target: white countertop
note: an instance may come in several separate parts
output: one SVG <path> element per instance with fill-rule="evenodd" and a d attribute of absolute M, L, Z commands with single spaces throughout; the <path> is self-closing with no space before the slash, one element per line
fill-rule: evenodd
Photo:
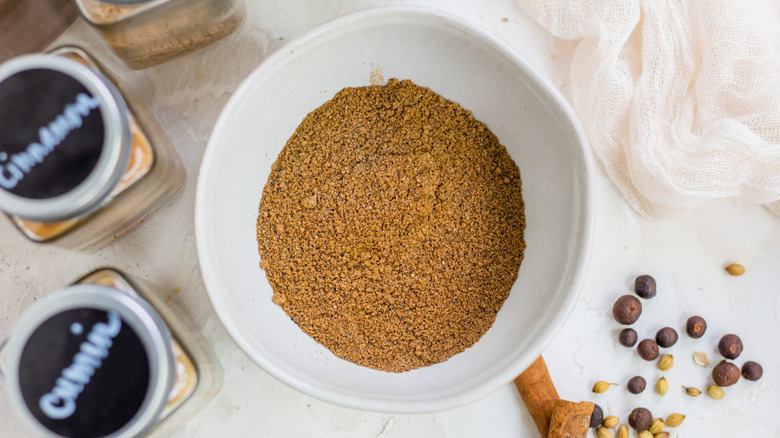
<path fill-rule="evenodd" d="M 686 218 L 651 221 L 643 219 L 628 207 L 597 164 L 595 183 L 596 207 L 594 247 L 581 295 L 572 314 L 543 354 L 559 393 L 564 399 L 594 401 L 624 422 L 632 407 L 646 406 L 658 417 L 677 412 L 688 415 L 682 427 L 668 430 L 682 437 L 780 437 L 780 425 L 774 420 L 780 409 L 780 353 L 775 336 L 780 335 L 780 219 L 760 207 L 733 201 L 712 202 Z M 566 95 L 572 43 L 555 39 L 524 15 L 517 1 L 425 0 L 412 1 L 376 0 L 325 2 L 250 0 L 247 24 L 231 38 L 179 60 L 136 73 L 125 69 L 94 31 L 79 21 L 58 42 L 76 43 L 88 49 L 126 81 L 159 120 L 174 143 L 190 174 L 184 193 L 137 232 L 95 254 L 73 253 L 25 241 L 5 219 L 0 224 L 0 339 L 7 335 L 21 312 L 40 297 L 98 266 L 111 265 L 154 282 L 200 328 L 225 366 L 225 383 L 217 397 L 175 436 L 180 437 L 464 437 L 535 437 L 538 433 L 511 382 L 477 402 L 448 411 L 423 415 L 399 415 L 347 409 L 308 397 L 267 375 L 236 347 L 212 309 L 198 270 L 193 228 L 194 193 L 199 163 L 211 130 L 224 104 L 239 84 L 263 59 L 288 41 L 333 18 L 370 7 L 401 4 L 429 5 L 469 18 L 513 47 Z M 669 325 L 680 332 L 680 340 L 671 350 L 677 365 L 665 374 L 670 383 L 670 392 L 662 398 L 651 389 L 661 372 L 615 341 L 620 328 L 610 315 L 614 300 L 631 289 L 636 274 L 651 274 L 658 280 L 658 296 L 644 303 L 644 315 L 635 326 L 641 338 L 654 336 L 657 329 Z M 704 394 L 694 399 L 681 392 L 680 384 L 705 390 L 712 365 L 705 371 L 691 361 L 694 351 L 704 351 L 717 364 L 717 339 L 726 332 L 740 334 L 746 349 L 736 363 L 754 359 L 764 366 L 764 377 L 758 382 L 739 381 L 720 402 Z M 5 397 L 0 397 L 0 437 L 28 436 L 17 420 L 10 415 Z M 704 338 L 694 342 L 683 333 L 685 319 L 694 313 L 706 317 L 709 327 Z M 646 377 L 649 389 L 639 395 L 628 394 L 624 383 L 635 374 Z M 597 380 L 619 382 L 621 386 L 599 395 L 589 392 Z M 748 271 L 741 277 L 730 277 L 722 268 L 730 262 L 742 263 Z"/>

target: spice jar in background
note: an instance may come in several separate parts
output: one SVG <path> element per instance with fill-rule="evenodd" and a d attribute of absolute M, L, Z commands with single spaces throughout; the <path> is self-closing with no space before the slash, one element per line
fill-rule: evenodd
<path fill-rule="evenodd" d="M 148 433 L 155 437 L 168 437 L 205 406 L 221 388 L 222 368 L 201 336 L 179 318 L 173 309 L 158 300 L 151 290 L 113 268 L 102 268 L 37 302 L 20 317 L 0 353 L 0 368 L 5 378 L 5 391 L 14 411 L 30 430 L 44 436 L 85 437 L 132 437 Z"/>
<path fill-rule="evenodd" d="M 77 18 L 78 13 L 71 0 L 0 0 L 0 63 L 16 56 L 38 51 L 44 48 L 66 30 Z"/>
<path fill-rule="evenodd" d="M 144 222 L 177 194 L 186 182 L 185 169 L 171 142 L 147 110 L 118 81 L 80 49 L 75 47 L 62 47 L 48 54 L 24 55 L 0 65 L 0 207 L 27 238 L 40 243 L 53 242 L 65 248 L 94 251 L 123 236 Z"/>
<path fill-rule="evenodd" d="M 246 17 L 246 8 L 243 0 L 74 0 L 82 16 L 91 24 L 101 32 L 115 53 L 132 69 L 144 69 L 190 53 L 224 38 L 240 27 Z"/>

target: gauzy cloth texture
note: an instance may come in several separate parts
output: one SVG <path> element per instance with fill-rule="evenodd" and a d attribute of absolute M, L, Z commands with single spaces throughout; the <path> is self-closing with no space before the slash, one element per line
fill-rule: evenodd
<path fill-rule="evenodd" d="M 521 0 L 529 13 L 555 36 L 578 41 L 571 65 L 572 102 L 585 127 L 594 153 L 629 204 L 646 217 L 657 218 L 683 214 L 715 198 L 739 198 L 766 205 L 773 213 L 780 215 L 780 0 Z"/>

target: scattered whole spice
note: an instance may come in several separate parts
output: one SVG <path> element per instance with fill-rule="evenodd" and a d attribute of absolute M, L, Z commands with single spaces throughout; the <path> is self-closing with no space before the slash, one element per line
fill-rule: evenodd
<path fill-rule="evenodd" d="M 693 359 L 696 364 L 703 366 L 707 366 L 709 363 L 708 357 L 706 353 L 702 352 L 697 352 L 693 354 Z"/>
<path fill-rule="evenodd" d="M 634 394 L 638 394 L 644 391 L 646 386 L 646 382 L 644 378 L 640 376 L 635 376 L 628 380 L 627 387 L 628 391 Z"/>
<path fill-rule="evenodd" d="M 386 85 L 344 89 L 304 118 L 277 158 L 263 191 L 257 219 L 257 238 L 261 264 L 274 291 L 273 299 L 301 329 L 337 356 L 362 366 L 393 372 L 402 372 L 442 362 L 473 345 L 491 327 L 516 278 L 523 257 L 525 220 L 519 169 L 495 136 L 467 110 L 424 87 L 393 79 Z"/>
<path fill-rule="evenodd" d="M 757 381 L 762 377 L 763 373 L 763 369 L 761 365 L 753 361 L 749 361 L 743 364 L 741 373 L 744 378 L 751 381 Z"/>
<path fill-rule="evenodd" d="M 678 338 L 678 334 L 673 328 L 669 327 L 664 327 L 657 332 L 656 337 L 656 341 L 659 346 L 664 348 L 668 348 L 672 346 L 677 342 Z"/>
<path fill-rule="evenodd" d="M 731 386 L 739 380 L 740 375 L 740 371 L 738 367 L 732 363 L 723 360 L 713 368 L 712 377 L 716 385 L 723 387 Z"/>
<path fill-rule="evenodd" d="M 696 397 L 700 395 L 701 391 L 698 389 L 694 387 L 688 387 L 682 386 L 682 387 L 689 396 Z"/>
<path fill-rule="evenodd" d="M 690 337 L 695 338 L 701 338 L 704 334 L 706 330 L 707 326 L 706 321 L 702 317 L 698 316 L 693 316 L 687 319 L 686 326 L 686 332 Z"/>
<path fill-rule="evenodd" d="M 648 430 L 638 431 L 638 438 L 654 438 L 652 432 L 651 434 Z"/>
<path fill-rule="evenodd" d="M 589 427 L 592 428 L 596 428 L 602 423 L 603 419 L 603 410 L 599 405 L 594 403 L 594 407 L 590 416 Z"/>
<path fill-rule="evenodd" d="M 672 428 L 677 427 L 681 425 L 685 418 L 685 415 L 679 414 L 680 413 L 675 413 L 668 416 L 665 422 L 665 425 Z"/>
<path fill-rule="evenodd" d="M 647 299 L 653 298 L 656 294 L 656 281 L 652 276 L 648 275 L 639 275 L 635 280 L 635 293 L 642 298 Z"/>
<path fill-rule="evenodd" d="M 616 321 L 624 325 L 630 325 L 636 322 L 640 316 L 642 311 L 642 306 L 640 301 L 636 297 L 629 295 L 624 295 L 617 300 L 613 306 L 613 315 Z"/>
<path fill-rule="evenodd" d="M 650 426 L 648 430 L 651 434 L 655 434 L 660 433 L 663 429 L 665 425 L 664 421 L 660 418 L 656 418 L 654 419 L 653 419 Z"/>
<path fill-rule="evenodd" d="M 613 385 L 617 386 L 617 383 L 611 383 L 604 381 L 599 381 L 594 384 L 594 385 L 592 389 L 592 392 L 597 393 L 602 393 L 606 392 L 609 388 L 609 387 Z"/>
<path fill-rule="evenodd" d="M 637 343 L 638 337 L 637 333 L 634 329 L 630 328 L 624 328 L 619 334 L 619 343 L 626 347 L 632 347 Z"/>
<path fill-rule="evenodd" d="M 725 394 L 724 390 L 719 386 L 713 385 L 711 385 L 707 387 L 707 392 L 708 394 L 711 398 L 719 400 L 724 398 Z"/>
<path fill-rule="evenodd" d="M 639 344 L 637 348 L 638 353 L 640 357 L 647 361 L 651 361 L 657 359 L 659 355 L 659 349 L 657 344 L 654 340 L 648 339 L 643 339 Z"/>
<path fill-rule="evenodd" d="M 656 385 L 656 389 L 659 394 L 663 396 L 667 393 L 668 389 L 668 381 L 664 378 L 666 377 L 661 377 L 658 381 Z"/>
<path fill-rule="evenodd" d="M 740 264 L 733 263 L 726 266 L 725 269 L 730 275 L 735 276 L 739 276 L 744 274 L 745 272 L 745 267 Z"/>
<path fill-rule="evenodd" d="M 616 416 L 611 415 L 606 417 L 602 420 L 602 425 L 607 428 L 612 428 L 616 427 L 619 423 L 619 418 Z"/>
<path fill-rule="evenodd" d="M 633 409 L 628 418 L 629 425 L 636 430 L 639 431 L 647 430 L 650 426 L 653 418 L 651 413 L 648 409 L 641 407 Z"/>
<path fill-rule="evenodd" d="M 671 369 L 674 364 L 674 362 L 673 355 L 669 354 L 666 354 L 661 357 L 658 362 L 658 369 L 662 371 L 666 371 L 670 369 Z"/>
<path fill-rule="evenodd" d="M 733 334 L 728 334 L 723 336 L 720 340 L 718 344 L 718 349 L 721 355 L 729 359 L 735 359 L 742 353 L 743 349 L 743 345 L 741 339 L 737 335 Z"/>
<path fill-rule="evenodd" d="M 596 430 L 597 437 L 600 438 L 613 438 L 613 436 L 612 432 L 608 429 L 604 427 L 598 427 Z"/>
<path fill-rule="evenodd" d="M 671 435 L 667 432 L 663 431 L 654 435 L 654 438 L 669 438 L 670 436 Z"/>
<path fill-rule="evenodd" d="M 629 438 L 629 432 L 628 428 L 624 423 L 622 426 L 621 424 L 617 431 L 617 437 L 615 438 Z"/>

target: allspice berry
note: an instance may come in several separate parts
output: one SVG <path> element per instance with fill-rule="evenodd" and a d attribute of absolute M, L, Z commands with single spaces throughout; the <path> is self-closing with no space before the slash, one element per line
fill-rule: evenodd
<path fill-rule="evenodd" d="M 706 321 L 702 317 L 698 316 L 693 316 L 688 319 L 686 325 L 686 332 L 690 337 L 695 338 L 701 338 L 704 334 L 707 328 Z"/>
<path fill-rule="evenodd" d="M 742 376 L 746 379 L 752 381 L 756 381 L 761 378 L 763 373 L 763 369 L 761 365 L 753 361 L 749 361 L 742 365 Z"/>
<path fill-rule="evenodd" d="M 643 339 L 639 344 L 637 348 L 638 353 L 644 360 L 651 361 L 657 359 L 659 355 L 659 349 L 658 344 L 654 341 L 650 339 Z"/>
<path fill-rule="evenodd" d="M 740 375 L 740 371 L 738 367 L 732 363 L 723 360 L 713 368 L 712 377 L 716 385 L 723 387 L 731 386 L 739 380 Z"/>
<path fill-rule="evenodd" d="M 637 431 L 641 431 L 649 429 L 653 419 L 651 412 L 645 408 L 641 407 L 633 409 L 628 418 L 629 425 Z"/>
<path fill-rule="evenodd" d="M 630 325 L 637 321 L 642 311 L 642 306 L 640 302 L 636 297 L 629 295 L 624 295 L 617 300 L 613 306 L 613 315 L 616 321 L 624 325 Z"/>
<path fill-rule="evenodd" d="M 637 343 L 638 337 L 637 333 L 634 329 L 630 328 L 624 328 L 619 334 L 619 343 L 626 347 L 632 347 Z"/>
<path fill-rule="evenodd" d="M 729 359 L 735 359 L 742 353 L 743 349 L 743 345 L 741 339 L 737 335 L 733 334 L 728 334 L 723 336 L 720 340 L 718 345 L 718 349 L 721 355 Z"/>
<path fill-rule="evenodd" d="M 652 276 L 648 275 L 639 275 L 635 280 L 635 293 L 639 296 L 645 299 L 653 298 L 656 294 L 656 281 Z"/>
<path fill-rule="evenodd" d="M 656 337 L 656 341 L 659 346 L 663 348 L 669 348 L 677 342 L 678 338 L 678 334 L 673 328 L 669 327 L 664 327 L 657 332 Z"/>
<path fill-rule="evenodd" d="M 594 404 L 593 410 L 591 414 L 589 425 L 590 428 L 597 428 L 602 423 L 603 419 L 603 410 L 598 404 Z"/>
<path fill-rule="evenodd" d="M 646 386 L 646 381 L 643 377 L 639 376 L 635 376 L 628 380 L 627 387 L 628 391 L 634 394 L 638 394 L 644 391 Z"/>

